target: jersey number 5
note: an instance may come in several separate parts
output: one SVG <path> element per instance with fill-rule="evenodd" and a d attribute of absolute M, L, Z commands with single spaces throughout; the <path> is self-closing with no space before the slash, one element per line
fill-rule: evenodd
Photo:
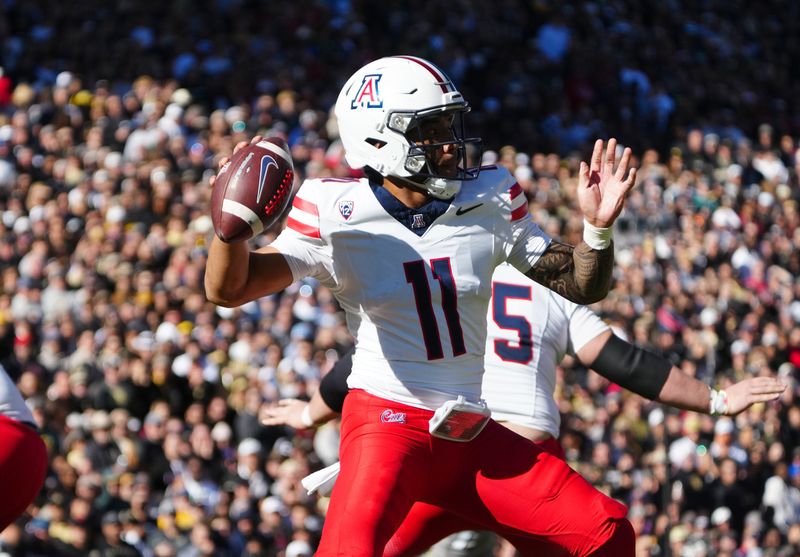
<path fill-rule="evenodd" d="M 507 299 L 532 300 L 531 288 L 525 286 L 495 282 L 493 286 L 492 299 L 492 316 L 495 322 L 501 329 L 514 330 L 519 334 L 519 343 L 515 346 L 505 340 L 498 339 L 494 340 L 494 351 L 504 361 L 526 364 L 530 362 L 533 356 L 532 337 L 532 329 L 528 320 L 521 316 L 507 314 Z"/>
<path fill-rule="evenodd" d="M 428 360 L 434 360 L 443 358 L 443 349 L 432 301 L 431 290 L 428 279 L 426 266 L 424 260 L 416 260 L 404 263 L 405 275 L 408 283 L 412 285 L 417 310 L 427 354 Z M 457 292 L 450 262 L 450 258 L 439 258 L 430 260 L 430 267 L 433 278 L 439 282 L 441 292 L 442 308 L 446 321 L 450 337 L 454 357 L 459 356 L 466 353 L 464 338 L 457 309 Z"/>

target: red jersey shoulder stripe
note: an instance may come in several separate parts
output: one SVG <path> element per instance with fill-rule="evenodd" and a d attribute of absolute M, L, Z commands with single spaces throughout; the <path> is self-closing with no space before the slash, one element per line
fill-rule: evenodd
<path fill-rule="evenodd" d="M 293 207 L 315 216 L 319 217 L 319 212 L 316 204 L 305 200 L 295 195 L 292 205 Z"/>
<path fill-rule="evenodd" d="M 511 212 L 511 221 L 513 222 L 521 219 L 528 214 L 528 208 L 527 203 L 519 207 Z"/>
<path fill-rule="evenodd" d="M 528 214 L 528 206 L 526 197 L 521 187 L 518 183 L 514 183 L 509 190 L 511 201 L 511 221 L 513 222 L 521 219 Z"/>
<path fill-rule="evenodd" d="M 292 229 L 299 233 L 312 238 L 320 238 L 320 229 L 303 223 L 295 219 L 288 215 L 287 222 L 287 227 Z"/>

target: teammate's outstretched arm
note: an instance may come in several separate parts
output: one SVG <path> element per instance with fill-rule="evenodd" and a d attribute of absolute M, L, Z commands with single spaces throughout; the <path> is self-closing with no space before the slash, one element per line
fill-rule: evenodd
<path fill-rule="evenodd" d="M 290 285 L 293 281 L 292 273 L 283 255 L 274 248 L 268 246 L 257 251 L 250 252 L 248 241 L 224 242 L 214 234 L 211 242 L 205 274 L 204 283 L 208 300 L 217 305 L 228 307 L 237 307 L 247 302 L 279 291 Z M 239 142 L 234 149 L 234 153 L 246 146 L 248 142 Z M 225 157 L 218 162 L 218 169 L 222 168 L 229 158 Z M 255 136 L 250 143 L 261 142 L 262 136 Z M 212 177 L 210 182 L 213 189 L 217 177 Z"/>
<path fill-rule="evenodd" d="M 336 417 L 341 411 L 341 407 L 335 410 L 328 406 L 318 390 L 317 390 L 309 401 L 297 399 L 281 399 L 276 406 L 264 407 L 261 412 L 261 423 L 268 426 L 287 425 L 295 429 L 305 429 L 322 424 Z"/>
<path fill-rule="evenodd" d="M 529 278 L 544 285 L 570 300 L 580 304 L 594 303 L 604 298 L 610 288 L 614 259 L 613 243 L 611 237 L 613 223 L 621 211 L 627 194 L 635 183 L 636 168 L 629 168 L 631 151 L 628 147 L 624 150 L 616 170 L 614 170 L 617 141 L 612 137 L 604 151 L 602 140 L 596 140 L 590 165 L 581 161 L 579 176 L 578 199 L 584 218 L 584 240 L 575 247 L 553 241 L 543 255 L 527 274 Z"/>
<path fill-rule="evenodd" d="M 577 352 L 578 359 L 596 372 L 624 388 L 651 400 L 656 400 L 667 405 L 697 412 L 730 415 L 738 414 L 756 403 L 776 400 L 787 386 L 777 379 L 768 377 L 753 377 L 741 381 L 723 391 L 715 391 L 702 382 L 686 374 L 667 359 L 622 340 L 610 331 L 606 331 L 589 342 Z"/>
<path fill-rule="evenodd" d="M 332 369 L 323 377 L 319 387 L 309 402 L 296 399 L 286 399 L 279 401 L 278 405 L 263 408 L 261 413 L 262 423 L 266 425 L 288 425 L 296 429 L 304 429 L 327 422 L 342 412 L 344 400 L 348 392 L 347 380 L 352 368 L 352 359 L 353 349 L 338 360 Z"/>

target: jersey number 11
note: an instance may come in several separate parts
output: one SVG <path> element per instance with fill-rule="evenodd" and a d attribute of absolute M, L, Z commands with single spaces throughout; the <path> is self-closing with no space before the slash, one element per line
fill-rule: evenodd
<path fill-rule="evenodd" d="M 428 279 L 426 265 L 422 259 L 404 263 L 405 275 L 408 283 L 412 285 L 417 310 L 427 354 L 429 360 L 443 359 L 443 349 L 432 301 L 431 290 Z M 442 308 L 446 321 L 449 333 L 454 357 L 462 355 L 466 352 L 464 338 L 457 307 L 457 292 L 450 262 L 450 258 L 439 258 L 430 260 L 430 267 L 433 278 L 439 282 L 441 292 Z"/>

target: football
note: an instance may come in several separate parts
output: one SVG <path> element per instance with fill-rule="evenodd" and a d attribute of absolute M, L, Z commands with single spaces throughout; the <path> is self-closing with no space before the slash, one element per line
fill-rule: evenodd
<path fill-rule="evenodd" d="M 211 199 L 211 214 L 215 233 L 224 243 L 246 240 L 259 234 L 277 221 L 289 203 L 294 179 L 293 163 L 286 143 L 281 138 L 268 138 L 240 149 L 231 158 L 218 172 Z"/>

